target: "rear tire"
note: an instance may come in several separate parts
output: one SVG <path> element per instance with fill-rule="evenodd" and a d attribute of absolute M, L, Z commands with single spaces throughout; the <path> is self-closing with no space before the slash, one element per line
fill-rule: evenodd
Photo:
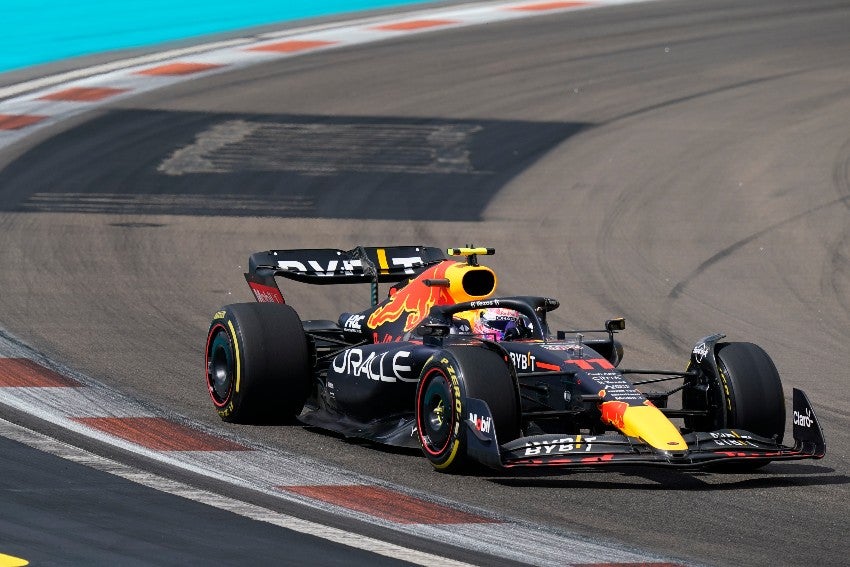
<path fill-rule="evenodd" d="M 490 408 L 497 437 L 500 444 L 517 439 L 520 435 L 520 405 L 518 389 L 507 362 L 497 353 L 480 346 L 455 346 L 435 355 L 423 368 L 417 389 L 416 400 L 416 414 L 417 428 L 421 449 L 437 471 L 455 473 L 467 470 L 473 464 L 466 451 L 466 437 L 468 429 L 465 423 L 468 413 L 465 400 L 471 397 L 484 400 Z"/>
<path fill-rule="evenodd" d="M 215 314 L 208 333 L 205 354 L 206 378 L 209 393 L 218 414 L 224 421 L 238 423 L 280 423 L 292 421 L 301 411 L 310 391 L 310 357 L 307 339 L 297 313 L 290 306 L 274 303 L 245 303 L 229 305 Z"/>

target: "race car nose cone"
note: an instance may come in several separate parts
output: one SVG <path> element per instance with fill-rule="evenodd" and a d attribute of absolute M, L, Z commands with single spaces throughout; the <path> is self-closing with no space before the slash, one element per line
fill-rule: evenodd
<path fill-rule="evenodd" d="M 667 452 L 686 452 L 688 448 L 677 427 L 657 408 L 651 405 L 643 405 L 627 407 L 623 414 L 621 431 L 628 436 L 639 438 L 655 449 Z"/>

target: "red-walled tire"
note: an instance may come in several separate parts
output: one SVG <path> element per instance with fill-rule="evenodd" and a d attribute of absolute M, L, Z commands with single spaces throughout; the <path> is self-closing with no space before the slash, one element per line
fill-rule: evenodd
<path fill-rule="evenodd" d="M 205 352 L 206 381 L 209 393 L 218 414 L 224 421 L 238 423 L 285 423 L 293 420 L 302 410 L 311 386 L 308 342 L 300 318 L 290 306 L 274 303 L 244 303 L 226 306 L 216 313 L 209 328 Z"/>
<path fill-rule="evenodd" d="M 466 452 L 467 425 L 463 422 L 467 416 L 466 399 L 472 397 L 484 400 L 490 408 L 498 440 L 502 444 L 520 437 L 520 405 L 517 387 L 507 362 L 495 352 L 479 346 L 450 347 L 436 355 L 423 368 L 417 389 L 415 409 L 419 442 L 423 452 L 436 470 L 451 473 L 466 471 L 472 463 Z"/>

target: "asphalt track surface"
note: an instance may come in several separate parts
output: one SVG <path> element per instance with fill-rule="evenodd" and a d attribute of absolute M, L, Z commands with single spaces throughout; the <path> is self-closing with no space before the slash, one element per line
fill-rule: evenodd
<path fill-rule="evenodd" d="M 6 539 L 2 543 L 6 555 L 23 558 L 34 565 L 193 565 L 283 564 L 284 560 L 292 565 L 370 565 L 401 566 L 410 564 L 277 527 L 187 499 L 174 497 L 149 487 L 27 447 L 0 437 L 0 452 L 4 457 L 2 479 L 0 483 L 3 505 L 0 529 Z M 239 545 L 227 545 L 234 535 L 238 536 Z M 316 561 L 316 551 L 322 549 L 322 561 Z M 0 554 L 0 565 L 10 565 L 4 559 Z"/>
<path fill-rule="evenodd" d="M 850 552 L 845 526 L 849 511 L 850 385 L 845 368 L 850 332 L 850 36 L 850 2 L 725 1 L 657 2 L 443 32 L 308 56 L 194 81 L 109 106 L 32 137 L 0 155 L 0 290 L 2 325 L 49 356 L 163 408 L 375 477 L 552 526 L 627 542 L 689 560 L 719 565 L 842 564 Z M 622 336 L 628 366 L 682 367 L 693 343 L 715 331 L 762 345 L 774 358 L 786 388 L 803 387 L 812 399 L 827 435 L 828 454 L 825 460 L 771 465 L 750 474 L 703 474 L 643 469 L 533 476 L 450 477 L 433 472 L 421 456 L 352 443 L 296 427 L 249 428 L 219 424 L 203 387 L 200 361 L 209 316 L 223 304 L 251 299 L 241 274 L 249 253 L 261 249 L 407 243 L 449 246 L 472 242 L 498 249 L 489 263 L 500 275 L 499 294 L 533 292 L 562 299 L 555 326 L 593 325 L 614 314 L 626 317 L 629 328 Z M 169 158 L 220 124 L 250 129 L 226 165 L 193 172 Z M 304 318 L 326 318 L 367 301 L 368 290 L 286 287 L 284 293 Z M 424 127 L 450 133 L 468 157 L 463 167 L 427 169 L 394 135 L 416 142 Z M 294 130 L 292 124 L 352 136 L 332 151 L 312 136 L 260 136 Z M 354 151 L 388 142 L 381 154 Z M 257 202 L 267 203 L 273 213 L 260 218 Z M 269 154 L 294 155 L 293 161 L 273 160 Z"/>

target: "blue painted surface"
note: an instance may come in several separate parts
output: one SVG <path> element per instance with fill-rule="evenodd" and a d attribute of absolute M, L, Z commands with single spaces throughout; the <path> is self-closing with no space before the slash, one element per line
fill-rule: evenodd
<path fill-rule="evenodd" d="M 162 42 L 292 20 L 378 8 L 423 3 L 428 0 L 123 0 L 0 0 L 0 72 L 78 56 L 121 49 L 154 45 Z"/>

